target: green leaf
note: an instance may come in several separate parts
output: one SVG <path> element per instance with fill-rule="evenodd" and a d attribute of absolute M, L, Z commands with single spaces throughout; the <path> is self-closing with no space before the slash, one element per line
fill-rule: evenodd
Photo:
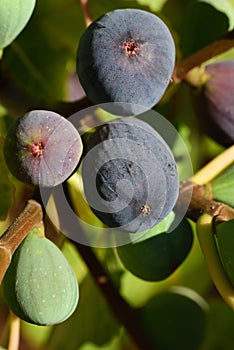
<path fill-rule="evenodd" d="M 197 350 L 203 339 L 205 331 L 207 304 L 202 297 L 192 290 L 184 287 L 174 287 L 166 292 L 158 294 L 147 303 L 140 311 L 142 326 L 155 348 L 162 350 Z"/>
<path fill-rule="evenodd" d="M 229 30 L 231 30 L 234 26 L 234 0 L 224 0 L 220 1 L 214 0 L 204 0 L 202 1 L 211 5 L 219 11 L 225 13 L 229 20 Z"/>
<path fill-rule="evenodd" d="M 136 276 L 144 280 L 151 281 L 159 281 L 166 278 L 171 275 L 184 260 L 188 254 L 192 246 L 193 238 L 193 234 L 190 225 L 187 220 L 183 220 L 175 229 L 175 230 L 169 233 L 164 232 L 139 242 L 133 242 L 127 245 L 117 247 L 118 256 L 127 270 L 128 270 Z"/>
<path fill-rule="evenodd" d="M 223 202 L 233 207 L 234 207 L 234 163 L 233 165 L 227 168 L 226 170 L 213 180 L 211 184 L 212 188 L 212 192 L 215 200 Z"/>
<path fill-rule="evenodd" d="M 3 66 L 12 73 L 10 75 L 32 94 L 41 98 L 51 101 L 65 98 L 65 85 L 66 79 L 71 70 L 75 71 L 76 48 L 77 49 L 80 36 L 85 28 L 83 15 L 79 5 L 75 2 L 68 2 L 65 0 L 54 1 L 56 0 L 39 0 L 33 16 L 29 24 L 20 36 L 4 53 Z"/>
<path fill-rule="evenodd" d="M 229 221 L 223 222 L 219 224 L 215 227 L 215 231 L 217 239 L 217 244 L 219 252 L 220 257 L 223 264 L 224 269 L 232 285 L 234 286 L 234 219 Z"/>
<path fill-rule="evenodd" d="M 222 301 L 218 298 L 214 299 L 214 297 L 209 300 L 210 311 L 207 315 L 205 338 L 201 348 L 201 350 L 233 350 L 234 338 L 233 325 L 234 327 L 234 314 L 233 310 Z"/>
<path fill-rule="evenodd" d="M 184 55 L 188 55 L 209 44 L 227 32 L 229 28 L 229 19 L 226 13 L 217 9 L 213 5 L 205 1 L 199 1 L 191 0 L 187 5 L 184 10 L 180 33 L 181 44 L 181 48 Z"/>
<path fill-rule="evenodd" d="M 99 345 L 106 344 L 112 337 L 118 333 L 119 327 L 109 308 L 105 299 L 89 275 L 87 276 L 81 284 L 80 287 L 80 298 L 77 310 L 75 312 L 67 321 L 62 324 L 55 327 L 51 337 L 49 345 L 47 346 L 47 350 L 76 350 L 80 348 L 83 343 L 90 342 Z"/>
<path fill-rule="evenodd" d="M 36 0 L 14 0 L 13 4 L 6 0 L 1 0 L 0 5 L 0 47 L 1 49 L 11 44 L 14 39 L 18 36 L 27 24 L 31 16 L 36 4 Z"/>

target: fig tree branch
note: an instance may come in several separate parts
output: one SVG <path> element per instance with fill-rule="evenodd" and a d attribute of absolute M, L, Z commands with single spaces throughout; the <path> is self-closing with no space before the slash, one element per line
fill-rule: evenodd
<path fill-rule="evenodd" d="M 42 211 L 40 204 L 33 200 L 29 200 L 25 208 L 24 209 L 1 237 L 0 240 L 0 262 L 1 260 L 0 269 L 0 284 L 11 261 L 12 255 L 23 240 L 33 228 L 40 226 L 42 223 L 43 218 Z"/>
<path fill-rule="evenodd" d="M 193 68 L 199 66 L 204 62 L 220 54 L 221 54 L 234 47 L 234 29 L 222 37 L 216 40 L 210 44 L 203 48 L 195 52 L 190 55 L 183 58 L 179 61 L 177 61 L 175 67 L 173 75 L 173 82 L 178 83 L 185 78 L 187 73 Z"/>
<path fill-rule="evenodd" d="M 85 21 L 87 28 L 92 22 L 92 21 L 89 10 L 88 4 L 88 0 L 80 0 L 81 8 L 82 8 Z"/>
<path fill-rule="evenodd" d="M 75 246 L 85 262 L 88 267 L 91 274 L 99 288 L 104 296 L 116 318 L 125 328 L 127 332 L 139 350 L 157 350 L 157 348 L 150 343 L 148 338 L 145 335 L 139 322 L 139 318 L 137 314 L 137 310 L 133 309 L 125 300 L 119 293 L 118 289 L 115 286 L 91 248 L 89 246 L 85 246 L 74 241 Z"/>
<path fill-rule="evenodd" d="M 221 202 L 216 201 L 207 197 L 206 193 L 205 186 L 196 184 L 190 181 L 184 181 L 180 183 L 180 188 L 179 197 L 177 203 L 177 209 L 179 212 L 180 208 L 184 208 L 184 200 L 187 200 L 187 194 L 190 194 L 192 189 L 192 195 L 191 200 L 189 206 L 187 210 L 186 216 L 195 222 L 198 220 L 201 215 L 206 213 L 213 217 L 218 216 L 225 221 L 229 220 L 234 219 L 234 209 L 231 207 Z"/>
<path fill-rule="evenodd" d="M 8 111 L 13 117 L 18 117 L 24 114 L 29 110 L 38 109 L 52 110 L 66 117 L 70 116 L 72 114 L 92 105 L 92 102 L 86 97 L 80 100 L 69 102 L 54 101 L 48 102 L 30 94 L 25 88 L 25 87 L 16 82 L 9 72 L 0 67 L 0 102 Z M 194 53 L 184 58 L 176 63 L 173 75 L 173 79 L 175 83 L 178 83 L 185 78 L 187 73 L 193 68 L 199 66 L 204 62 L 211 58 L 216 56 L 234 47 L 234 29 L 226 35 Z"/>

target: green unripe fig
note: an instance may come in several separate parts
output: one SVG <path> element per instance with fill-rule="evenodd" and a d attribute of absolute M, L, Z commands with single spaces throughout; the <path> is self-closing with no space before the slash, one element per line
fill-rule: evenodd
<path fill-rule="evenodd" d="M 14 253 L 11 263 L 3 279 L 3 287 L 6 300 L 9 307 L 16 315 L 27 322 L 39 325 L 50 325 L 59 323 L 65 321 L 73 312 L 77 306 L 79 295 L 78 285 L 76 277 L 71 267 L 59 248 L 52 242 L 43 236 L 38 236 L 34 231 L 31 231 Z"/>
<path fill-rule="evenodd" d="M 0 0 L 0 50 L 11 44 L 24 28 L 28 22 L 31 16 L 36 4 L 36 0 L 15 0 L 11 1 L 7 0 Z"/>

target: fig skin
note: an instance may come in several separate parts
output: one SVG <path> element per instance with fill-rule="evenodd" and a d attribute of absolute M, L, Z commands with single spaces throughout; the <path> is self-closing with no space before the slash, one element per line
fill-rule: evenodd
<path fill-rule="evenodd" d="M 38 110 L 34 110 L 17 119 L 15 123 L 10 128 L 6 137 L 4 147 L 4 154 L 7 165 L 9 169 L 16 178 L 23 182 L 37 186 L 46 187 L 52 187 L 60 184 L 70 176 L 78 164 L 82 153 L 83 148 L 81 138 L 77 130 L 68 120 L 56 113 L 51 111 Z"/>
<path fill-rule="evenodd" d="M 51 241 L 45 237 L 41 237 L 31 231 L 14 253 L 11 263 L 3 279 L 3 287 L 5 296 L 7 303 L 13 312 L 19 317 L 27 322 L 39 325 L 51 325 L 63 322 L 73 313 L 77 305 L 79 297 L 79 289 L 75 274 L 65 257 L 58 247 Z"/>
<path fill-rule="evenodd" d="M 205 67 L 205 73 L 207 76 L 207 80 L 202 89 L 201 96 L 198 98 L 197 103 L 198 115 L 205 132 L 217 142 L 225 147 L 231 146 L 234 142 L 234 61 L 223 61 L 210 64 Z"/>
<path fill-rule="evenodd" d="M 86 153 L 82 165 L 82 174 L 86 198 L 91 208 L 98 218 L 108 226 L 126 232 L 141 232 L 150 229 L 163 219 L 173 208 L 177 199 L 179 184 L 176 163 L 169 147 L 160 135 L 147 123 L 132 117 L 114 119 L 98 127 L 91 136 L 86 145 Z"/>
<path fill-rule="evenodd" d="M 123 9 L 121 10 L 115 10 L 104 15 L 92 23 L 81 37 L 77 53 L 77 73 L 80 81 L 89 99 L 96 104 L 108 102 L 117 102 L 137 104 L 150 109 L 160 100 L 168 85 L 173 71 L 175 59 L 175 51 L 174 42 L 168 28 L 160 18 L 153 14 L 142 10 L 134 9 Z"/>

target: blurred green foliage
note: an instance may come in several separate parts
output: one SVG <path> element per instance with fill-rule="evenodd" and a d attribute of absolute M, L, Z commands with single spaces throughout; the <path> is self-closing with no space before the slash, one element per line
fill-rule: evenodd
<path fill-rule="evenodd" d="M 124 268 L 115 251 L 108 249 L 94 249 L 103 264 L 110 273 L 121 295 L 133 306 L 138 308 L 142 316 L 142 325 L 161 350 L 232 350 L 234 346 L 234 313 L 218 296 L 212 284 L 197 241 L 195 236 L 193 246 L 185 260 L 171 276 L 161 282 L 147 282 L 133 275 Z M 69 100 L 69 90 L 73 89 L 76 97 L 76 88 L 71 87 L 71 79 L 75 72 L 76 52 L 80 37 L 85 29 L 84 15 L 79 0 L 38 0 L 32 17 L 28 25 L 12 44 L 4 50 L 1 66 L 23 90 L 50 103 Z M 53 327 L 39 327 L 22 322 L 23 350 L 99 350 L 114 350 L 135 349 L 122 326 L 115 319 L 103 296 L 95 285 L 88 270 L 72 244 L 67 242 L 64 245 L 64 252 L 72 266 L 80 283 L 80 301 L 76 311 L 68 321 Z M 92 20 L 105 13 L 116 8 L 139 8 L 154 12 L 167 23 L 175 40 L 176 45 L 177 59 L 190 54 L 210 43 L 234 27 L 234 0 L 221 1 L 177 0 L 89 0 L 88 5 Z M 184 140 L 190 154 L 194 172 L 221 151 L 222 147 L 203 134 L 194 110 L 191 95 L 191 87 L 182 82 L 174 88 L 169 88 L 162 100 L 154 109 L 163 114 L 177 129 Z M 3 138 L 12 118 L 0 104 L 0 235 L 10 223 L 7 213 L 12 206 L 16 212 L 25 198 L 25 194 L 28 190 L 10 176 L 5 166 L 2 154 Z M 215 197 L 224 201 L 224 197 L 220 196 L 221 190 L 229 193 L 230 186 L 233 194 L 233 176 L 223 175 L 221 183 L 218 179 L 213 182 Z M 0 329 L 5 329 L 7 320 L 4 298 L 0 293 Z M 82 202 L 83 216 L 97 225 L 101 225 Z M 170 289 L 174 285 L 186 287 L 186 294 L 190 289 L 194 294 L 185 295 L 178 290 L 173 294 Z M 234 59 L 234 49 L 211 60 L 214 61 L 226 58 Z M 189 171 L 183 167 L 183 160 L 178 156 L 178 162 L 183 178 L 187 178 Z M 79 197 L 81 190 L 71 179 L 69 185 Z M 0 341 L 4 343 L 4 334 L 0 333 Z M 193 297 L 196 293 L 200 293 L 199 299 Z M 206 301 L 209 306 L 204 308 Z M 16 190 L 16 197 L 12 196 Z M 144 258 L 139 255 L 139 260 Z M 193 230 L 195 225 L 191 223 Z"/>

